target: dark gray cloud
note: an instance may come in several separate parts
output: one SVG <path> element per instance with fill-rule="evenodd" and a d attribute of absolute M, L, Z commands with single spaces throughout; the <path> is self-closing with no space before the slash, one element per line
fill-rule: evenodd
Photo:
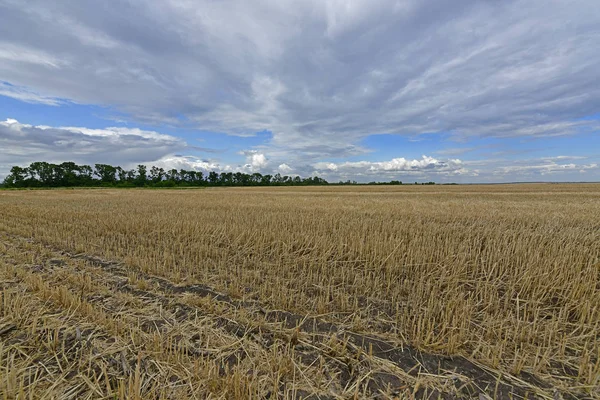
<path fill-rule="evenodd" d="M 320 168 L 330 164 L 328 160 L 361 155 L 370 151 L 359 144 L 370 134 L 416 135 L 432 132 L 449 132 L 457 142 L 476 137 L 512 137 L 534 138 L 600 131 L 598 120 L 582 119 L 600 112 L 600 8 L 595 0 L 518 0 L 496 1 L 472 0 L 356 0 L 281 1 L 115 0 L 107 3 L 88 0 L 44 1 L 0 0 L 0 94 L 28 102 L 59 106 L 65 101 L 106 106 L 134 121 L 248 136 L 267 129 L 273 133 L 271 140 L 247 153 L 244 165 L 224 165 L 218 161 L 172 156 L 187 146 L 180 140 L 166 136 L 148 137 L 144 132 L 107 130 L 108 135 L 88 135 L 82 130 L 21 126 L 26 136 L 16 138 L 5 125 L 0 125 L 3 166 L 32 159 L 90 161 L 119 163 L 153 161 L 198 167 L 328 174 L 334 178 L 350 175 L 410 176 L 426 169 L 431 176 L 459 176 L 497 180 L 506 174 L 531 176 L 564 173 L 590 175 L 597 160 L 529 160 L 516 165 L 509 159 L 459 163 L 445 158 L 465 155 L 473 148 L 440 150 L 438 159 L 415 169 L 386 169 L 385 165 L 419 162 L 431 158 L 333 164 L 337 169 Z"/>
<path fill-rule="evenodd" d="M 112 106 L 139 121 L 178 124 L 244 136 L 266 129 L 273 132 L 272 150 L 312 158 L 352 155 L 365 150 L 356 146 L 359 140 L 372 133 L 417 134 L 427 132 L 451 131 L 457 136 L 534 136 L 571 134 L 583 130 L 598 130 L 598 126 L 577 119 L 600 111 L 600 51 L 600 8 L 595 0 L 512 0 L 500 2 L 467 0 L 347 1 L 209 1 L 169 0 L 146 2 L 140 0 L 103 2 L 75 0 L 57 2 L 0 0 L 0 80 L 15 86 L 0 86 L 0 94 L 52 104 L 58 98 L 79 102 Z"/>

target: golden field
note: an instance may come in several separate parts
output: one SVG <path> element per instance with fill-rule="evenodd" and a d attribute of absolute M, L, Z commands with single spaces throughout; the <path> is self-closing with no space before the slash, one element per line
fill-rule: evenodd
<path fill-rule="evenodd" d="M 299 399 L 396 398 L 600 398 L 600 184 L 524 184 L 520 185 L 454 186 L 219 188 L 196 190 L 68 190 L 0 191 L 0 398 L 110 399 L 265 398 Z"/>

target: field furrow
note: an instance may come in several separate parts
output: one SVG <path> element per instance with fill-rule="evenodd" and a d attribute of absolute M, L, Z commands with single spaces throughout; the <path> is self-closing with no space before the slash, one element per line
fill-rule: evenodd
<path fill-rule="evenodd" d="M 135 355 L 149 354 L 168 365 L 174 359 L 193 366 L 193 359 L 214 360 L 214 366 L 222 376 L 239 366 L 256 351 L 277 352 L 277 358 L 287 354 L 291 361 L 302 368 L 304 376 L 324 376 L 320 383 L 311 380 L 305 388 L 328 387 L 319 397 L 343 397 L 357 393 L 377 397 L 404 394 L 421 398 L 468 398 L 484 393 L 497 398 L 532 398 L 537 396 L 550 397 L 553 393 L 550 385 L 531 375 L 516 377 L 498 375 L 460 356 L 448 357 L 425 353 L 405 344 L 391 343 L 384 338 L 349 331 L 346 327 L 318 318 L 280 310 L 266 310 L 259 302 L 234 299 L 205 285 L 178 285 L 166 279 L 141 272 L 133 272 L 122 264 L 83 254 L 74 254 L 24 238 L 4 236 L 4 245 L 11 248 L 6 254 L 18 254 L 34 263 L 20 266 L 19 272 L 28 289 L 63 308 L 72 309 L 74 315 L 97 321 L 100 329 L 108 330 L 127 343 L 118 355 L 122 359 L 113 358 L 111 363 L 122 367 L 119 373 L 121 380 L 112 378 L 117 391 L 129 393 L 122 386 L 137 365 Z M 185 374 L 178 374 L 167 368 L 173 374 L 168 377 L 170 386 L 188 388 L 191 382 Z M 57 332 L 59 342 L 73 341 L 63 328 Z M 290 391 L 283 381 L 276 392 L 288 398 Z M 157 395 L 156 388 L 165 385 L 156 382 L 143 393 Z M 296 388 L 296 397 L 301 398 L 311 391 Z M 166 398 L 184 393 L 186 389 L 164 394 Z M 144 366 L 149 364 L 149 357 L 143 357 Z M 210 346 L 210 340 L 221 339 Z M 145 347 L 141 343 L 153 343 Z"/>

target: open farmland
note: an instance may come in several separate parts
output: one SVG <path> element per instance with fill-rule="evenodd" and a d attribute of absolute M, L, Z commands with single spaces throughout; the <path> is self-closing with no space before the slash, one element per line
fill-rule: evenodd
<path fill-rule="evenodd" d="M 228 398 L 516 398 L 600 398 L 600 185 L 528 185 L 204 189 L 200 190 L 82 190 L 0 191 L 0 393 L 6 398 L 126 398 L 139 399 Z"/>

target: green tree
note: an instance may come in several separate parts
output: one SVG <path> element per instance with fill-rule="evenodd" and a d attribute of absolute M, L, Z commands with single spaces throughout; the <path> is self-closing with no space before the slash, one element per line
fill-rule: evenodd
<path fill-rule="evenodd" d="M 59 165 L 62 171 L 62 175 L 59 184 L 61 186 L 80 186 L 82 183 L 79 174 L 79 166 L 73 162 L 64 162 Z"/>
<path fill-rule="evenodd" d="M 144 186 L 147 182 L 147 166 L 141 164 L 137 166 L 138 175 L 135 179 L 135 182 L 137 186 Z"/>
<path fill-rule="evenodd" d="M 45 162 L 33 162 L 29 167 L 29 172 L 33 180 L 37 181 L 38 185 L 51 187 L 52 183 L 53 173 L 53 169 L 49 163 Z"/>
<path fill-rule="evenodd" d="M 95 164 L 94 168 L 95 168 L 94 174 L 99 177 L 101 182 L 107 184 L 115 184 L 116 180 L 117 168 L 111 165 L 105 164 Z"/>
<path fill-rule="evenodd" d="M 137 170 L 126 170 L 120 167 L 107 164 L 95 164 L 93 169 L 88 165 L 78 165 L 71 161 L 55 164 L 44 162 L 33 162 L 26 168 L 16 166 L 12 167 L 9 174 L 4 180 L 3 185 L 7 187 L 42 187 L 65 186 L 89 186 L 93 185 L 112 186 L 145 186 L 170 187 L 180 185 L 203 186 L 201 185 L 222 186 L 289 185 L 316 185 L 329 184 L 323 179 L 315 176 L 303 179 L 299 176 L 282 176 L 278 173 L 274 176 L 257 173 L 249 174 L 241 172 L 220 172 L 210 171 L 205 179 L 203 172 L 172 169 L 168 171 L 153 165 L 150 170 L 150 178 L 148 174 L 148 168 L 144 165 L 138 165 Z"/>
<path fill-rule="evenodd" d="M 165 172 L 163 168 L 159 168 L 153 165 L 150 171 L 150 180 L 154 183 L 158 183 L 162 181 L 165 175 Z"/>
<path fill-rule="evenodd" d="M 182 180 L 182 177 L 177 170 L 178 169 L 172 169 L 168 171 L 167 171 L 165 175 L 167 180 L 172 181 L 178 183 Z"/>
<path fill-rule="evenodd" d="M 17 166 L 13 166 L 10 171 L 10 174 L 5 178 L 4 183 L 7 187 L 22 187 L 26 186 L 26 181 L 28 174 L 28 169 Z"/>
<path fill-rule="evenodd" d="M 205 184 L 206 181 L 205 181 L 204 177 L 203 172 L 199 171 L 191 171 L 192 175 L 192 180 L 194 184 L 199 186 Z"/>
<path fill-rule="evenodd" d="M 208 180 L 211 185 L 217 185 L 219 182 L 219 175 L 217 172 L 213 171 L 211 171 L 208 176 Z"/>
<path fill-rule="evenodd" d="M 233 185 L 233 173 L 231 172 L 221 172 L 219 176 L 219 182 L 220 184 L 225 186 L 229 186 Z"/>
<path fill-rule="evenodd" d="M 266 186 L 271 185 L 271 181 L 273 177 L 272 175 L 267 174 L 262 176 L 260 184 Z"/>

